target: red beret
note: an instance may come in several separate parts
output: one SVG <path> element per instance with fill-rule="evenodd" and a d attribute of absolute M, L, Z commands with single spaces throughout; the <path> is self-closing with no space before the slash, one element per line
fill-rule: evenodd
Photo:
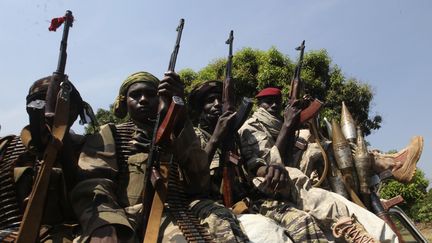
<path fill-rule="evenodd" d="M 258 98 L 266 96 L 281 96 L 281 90 L 277 88 L 271 87 L 267 88 L 266 88 L 260 91 L 255 97 Z"/>

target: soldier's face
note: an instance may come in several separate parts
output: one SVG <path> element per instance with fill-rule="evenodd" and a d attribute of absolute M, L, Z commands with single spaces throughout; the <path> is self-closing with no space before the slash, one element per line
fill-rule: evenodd
<path fill-rule="evenodd" d="M 217 121 L 222 114 L 222 94 L 217 92 L 212 92 L 207 95 L 204 100 L 203 108 L 202 112 L 204 116 L 205 116 L 207 121 L 213 122 L 217 122 Z"/>
<path fill-rule="evenodd" d="M 279 96 L 264 96 L 266 97 L 259 98 L 258 101 L 259 107 L 261 107 L 265 109 L 266 111 L 275 116 L 277 116 L 280 114 L 282 106 L 282 98 Z"/>
<path fill-rule="evenodd" d="M 153 86 L 145 82 L 136 83 L 131 85 L 128 90 L 127 95 L 127 104 L 128 112 L 132 120 L 139 122 L 144 123 L 150 119 L 155 119 L 157 114 L 157 109 L 159 101 L 159 98 L 157 94 L 157 89 Z"/>
<path fill-rule="evenodd" d="M 209 93 L 204 100 L 203 108 L 202 113 L 209 118 L 214 118 L 218 119 L 219 117 L 222 113 L 222 97 L 221 93 L 215 92 L 211 93 Z"/>

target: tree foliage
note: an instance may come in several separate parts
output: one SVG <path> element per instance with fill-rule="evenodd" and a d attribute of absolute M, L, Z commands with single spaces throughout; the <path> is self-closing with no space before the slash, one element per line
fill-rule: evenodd
<path fill-rule="evenodd" d="M 373 93 L 370 86 L 354 78 L 346 78 L 343 74 L 341 69 L 333 63 L 327 52 L 323 50 L 305 52 L 301 77 L 304 83 L 305 93 L 326 102 L 321 114 L 330 119 L 340 119 L 340 114 L 342 106 L 342 101 L 344 101 L 355 119 L 362 128 L 366 135 L 370 134 L 371 130 L 379 129 L 381 124 L 381 116 L 377 115 L 369 117 L 370 108 L 370 104 L 373 98 Z M 287 100 L 291 82 L 296 64 L 288 57 L 273 47 L 266 51 L 249 48 L 244 48 L 234 54 L 233 63 L 233 76 L 235 80 L 236 91 L 237 97 L 254 97 L 257 92 L 263 88 L 271 86 L 281 88 L 284 95 L 284 99 Z M 223 81 L 226 61 L 226 58 L 220 58 L 211 62 L 205 67 L 197 72 L 187 69 L 184 74 L 180 73 L 183 79 L 187 81 L 186 85 L 195 85 L 204 81 L 217 79 Z M 188 86 L 187 91 L 192 89 Z"/>
<path fill-rule="evenodd" d="M 381 187 L 380 192 L 380 196 L 385 199 L 389 199 L 394 197 L 400 195 L 404 198 L 405 202 L 399 206 L 412 218 L 417 221 L 423 221 L 432 222 L 432 191 L 427 192 L 427 188 L 430 182 L 425 178 L 424 172 L 417 168 L 416 172 L 411 183 L 407 184 L 403 184 L 395 180 L 391 180 L 387 182 Z"/>
<path fill-rule="evenodd" d="M 301 77 L 304 83 L 305 93 L 326 102 L 322 110 L 321 115 L 331 119 L 339 120 L 342 106 L 342 100 L 347 105 L 354 118 L 367 136 L 372 130 L 379 129 L 381 124 L 381 116 L 377 115 L 370 117 L 370 105 L 373 98 L 373 93 L 370 86 L 354 78 L 346 78 L 342 71 L 337 65 L 334 64 L 325 49 L 314 51 L 309 51 L 305 53 Z M 288 99 L 290 84 L 294 71 L 296 65 L 296 61 L 292 61 L 288 56 L 282 53 L 274 47 L 266 51 L 250 48 L 244 48 L 234 54 L 232 71 L 235 82 L 235 89 L 237 97 L 254 97 L 257 92 L 266 87 L 272 86 L 281 88 L 284 95 L 284 101 Z M 207 80 L 223 80 L 225 76 L 225 72 L 226 58 L 217 58 L 199 71 L 195 71 L 189 68 L 180 70 L 179 74 L 184 82 L 187 94 L 197 84 Z M 98 109 L 96 116 L 101 124 L 108 122 L 114 122 L 119 121 L 108 110 Z M 86 131 L 91 132 L 91 129 L 86 128 Z"/>
<path fill-rule="evenodd" d="M 99 124 L 103 125 L 108 123 L 119 124 L 129 119 L 128 117 L 127 117 L 123 119 L 117 118 L 112 111 L 113 110 L 113 106 L 111 103 L 109 110 L 104 110 L 106 109 L 99 108 L 96 113 L 95 116 Z M 85 128 L 85 133 L 87 134 L 91 134 L 95 132 L 95 130 L 93 126 L 87 125 Z"/>

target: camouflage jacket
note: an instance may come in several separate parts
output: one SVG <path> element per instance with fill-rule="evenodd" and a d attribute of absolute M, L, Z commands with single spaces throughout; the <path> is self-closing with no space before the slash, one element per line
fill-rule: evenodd
<path fill-rule="evenodd" d="M 255 175 L 258 168 L 263 165 L 267 165 L 271 163 L 282 163 L 282 159 L 276 146 L 274 137 L 272 133 L 276 133 L 280 128 L 278 129 L 277 125 L 280 121 L 278 123 L 275 117 L 266 112 L 263 108 L 259 108 L 243 125 L 239 130 L 241 149 L 241 153 L 246 162 L 250 174 Z M 275 122 L 275 127 L 265 126 L 262 119 L 265 115 L 270 122 Z"/>
<path fill-rule="evenodd" d="M 140 215 L 142 208 L 142 200 L 141 196 L 148 152 L 133 153 L 129 155 L 127 161 L 121 161 L 116 151 L 115 132 L 110 125 L 103 125 L 98 133 L 88 137 L 81 153 L 78 164 L 79 168 L 78 176 L 80 180 L 71 193 L 72 205 L 83 229 L 83 234 L 77 242 L 85 242 L 94 230 L 105 225 L 114 225 L 121 228 L 123 238 L 133 242 L 137 240 L 135 232 L 140 226 Z M 170 149 L 178 162 L 185 177 L 185 191 L 191 197 L 208 192 L 209 180 L 209 170 L 206 162 L 207 158 L 205 152 L 200 147 L 190 122 L 187 121 L 179 136 L 175 138 Z M 161 160 L 165 160 L 163 154 Z"/>

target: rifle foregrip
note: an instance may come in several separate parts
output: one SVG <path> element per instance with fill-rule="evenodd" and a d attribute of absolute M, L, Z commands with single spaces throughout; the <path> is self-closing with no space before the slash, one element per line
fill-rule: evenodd
<path fill-rule="evenodd" d="M 306 122 L 315 116 L 320 110 L 323 104 L 322 102 L 317 99 L 315 99 L 309 106 L 301 111 L 300 116 L 300 123 L 302 123 Z"/>
<path fill-rule="evenodd" d="M 164 118 L 164 119 L 159 127 L 157 131 L 156 138 L 156 144 L 164 143 L 165 142 L 169 141 L 171 135 L 174 129 L 174 127 L 184 107 L 184 104 L 183 99 L 177 96 L 173 96 L 172 101 Z"/>

